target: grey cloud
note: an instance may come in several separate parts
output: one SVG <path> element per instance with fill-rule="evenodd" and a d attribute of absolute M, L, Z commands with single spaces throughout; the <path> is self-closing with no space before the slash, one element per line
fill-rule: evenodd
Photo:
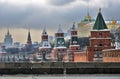
<path fill-rule="evenodd" d="M 69 4 L 77 0 L 48 0 L 48 3 L 56 6 L 61 6 Z"/>
<path fill-rule="evenodd" d="M 87 13 L 87 7 L 84 5 L 78 5 L 73 7 L 69 9 L 63 10 L 60 8 L 56 11 L 57 10 L 49 10 L 49 11 L 42 7 L 34 6 L 30 6 L 32 5 L 27 6 L 24 10 L 10 5 L 4 4 L 0 4 L 0 27 L 6 26 L 7 27 L 13 27 L 14 24 L 14 27 L 20 27 L 24 28 L 28 27 L 38 29 L 38 28 L 40 29 L 44 27 L 44 26 L 49 29 L 52 29 L 53 30 L 57 28 L 60 23 L 63 26 L 61 27 L 67 28 L 71 26 L 73 21 L 77 22 L 76 23 L 80 22 L 80 20 L 84 19 L 84 17 Z M 105 19 L 106 20 L 110 20 L 114 17 L 115 19 L 120 20 L 120 14 L 119 16 L 120 10 L 119 12 L 118 7 L 120 7 L 119 3 L 112 3 L 112 1 L 109 2 L 108 8 L 103 8 L 102 11 L 103 15 Z M 96 18 L 98 12 L 98 8 L 96 7 L 90 7 L 89 10 L 89 12 L 92 17 Z M 55 0 L 56 1 L 60 2 L 59 1 L 59 0 Z M 74 0 L 70 0 L 72 1 Z M 63 0 L 60 0 L 61 1 Z M 64 0 L 65 1 L 67 0 Z"/>

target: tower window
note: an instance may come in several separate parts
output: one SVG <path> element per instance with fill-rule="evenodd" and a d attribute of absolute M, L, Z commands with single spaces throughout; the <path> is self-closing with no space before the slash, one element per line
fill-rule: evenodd
<path fill-rule="evenodd" d="M 100 39 L 102 37 L 102 33 L 100 31 L 99 35 Z"/>
<path fill-rule="evenodd" d="M 99 46 L 103 46 L 103 44 L 99 44 Z"/>

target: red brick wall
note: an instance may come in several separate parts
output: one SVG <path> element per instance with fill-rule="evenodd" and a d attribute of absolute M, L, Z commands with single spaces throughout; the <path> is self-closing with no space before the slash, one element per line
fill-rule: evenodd
<path fill-rule="evenodd" d="M 86 57 L 86 53 L 85 52 L 82 52 L 78 53 L 74 53 L 74 62 L 86 62 L 87 61 Z"/>
<path fill-rule="evenodd" d="M 111 46 L 110 32 L 111 31 L 91 31 L 90 45 L 91 46 L 87 47 L 87 60 L 89 61 L 93 61 L 94 53 L 95 49 L 97 51 L 102 51 L 104 49 L 110 49 L 115 47 Z"/>
<path fill-rule="evenodd" d="M 103 57 L 103 62 L 120 62 L 120 57 Z"/>
<path fill-rule="evenodd" d="M 96 44 L 98 47 L 100 43 L 101 44 L 104 46 L 111 46 L 111 39 L 91 39 L 90 42 L 90 46 L 95 46 Z"/>
<path fill-rule="evenodd" d="M 110 31 L 91 31 L 91 38 L 95 38 L 93 37 L 99 38 L 100 34 L 100 32 L 103 38 L 110 37 Z"/>
<path fill-rule="evenodd" d="M 87 53 L 86 51 L 87 55 L 87 60 L 89 61 L 93 61 L 94 53 L 94 48 L 92 47 L 87 47 Z"/>
<path fill-rule="evenodd" d="M 120 62 L 120 49 L 113 49 L 115 50 L 108 49 L 110 50 L 105 50 L 101 51 L 103 52 L 103 62 Z"/>

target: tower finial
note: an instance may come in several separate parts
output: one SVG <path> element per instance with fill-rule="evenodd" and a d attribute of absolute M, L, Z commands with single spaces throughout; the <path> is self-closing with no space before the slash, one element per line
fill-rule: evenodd
<path fill-rule="evenodd" d="M 73 25 L 75 25 L 75 21 L 74 20 Z"/>
<path fill-rule="evenodd" d="M 46 29 L 46 27 L 44 27 L 42 34 L 45 35 L 47 34 Z"/>
<path fill-rule="evenodd" d="M 59 29 L 58 27 L 57 33 L 63 33 L 62 29 L 61 28 L 61 24 L 59 24 Z"/>
<path fill-rule="evenodd" d="M 87 11 L 87 16 L 89 16 L 89 4 L 88 2 Z"/>
<path fill-rule="evenodd" d="M 7 28 L 7 35 L 11 34 L 9 32 L 9 28 Z"/>
<path fill-rule="evenodd" d="M 99 12 L 101 12 L 101 8 L 99 8 Z"/>
<path fill-rule="evenodd" d="M 75 29 L 75 20 L 73 23 L 72 29 Z"/>

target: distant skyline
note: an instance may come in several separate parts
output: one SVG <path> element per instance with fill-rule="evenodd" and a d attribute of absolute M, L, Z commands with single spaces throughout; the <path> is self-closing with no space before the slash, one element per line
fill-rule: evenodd
<path fill-rule="evenodd" d="M 7 28 L 9 28 L 11 29 L 10 33 L 11 31 L 12 36 L 16 36 L 18 37 L 18 38 L 13 41 L 17 41 L 24 42 L 26 41 L 27 29 L 29 28 L 34 31 L 30 33 L 33 34 L 32 39 L 39 40 L 35 37 L 41 37 L 41 35 L 38 36 L 38 33 L 41 34 L 43 28 L 46 27 L 48 32 L 50 32 L 47 34 L 51 34 L 54 35 L 54 31 L 55 33 L 60 23 L 66 32 L 67 28 L 71 27 L 74 21 L 76 22 L 76 26 L 87 14 L 87 6 L 89 10 L 89 15 L 90 13 L 91 17 L 95 19 L 97 15 L 98 11 L 98 8 L 102 8 L 102 10 L 103 16 L 105 20 L 112 20 L 113 18 L 116 20 L 120 20 L 120 13 L 119 9 L 120 5 L 120 0 L 0 0 L 0 29 L 1 27 L 0 32 L 3 35 L 0 35 L 0 41 L 2 42 L 4 36 L 7 30 Z M 19 38 L 20 35 L 21 37 L 23 34 L 23 39 Z M 13 29 L 14 27 L 14 31 L 12 31 L 12 27 Z M 23 31 L 21 30 L 22 28 L 23 30 Z M 1 32 L 5 31 L 4 32 L 4 33 Z M 16 28 L 16 32 L 15 30 Z M 17 37 L 13 37 L 15 38 Z"/>

